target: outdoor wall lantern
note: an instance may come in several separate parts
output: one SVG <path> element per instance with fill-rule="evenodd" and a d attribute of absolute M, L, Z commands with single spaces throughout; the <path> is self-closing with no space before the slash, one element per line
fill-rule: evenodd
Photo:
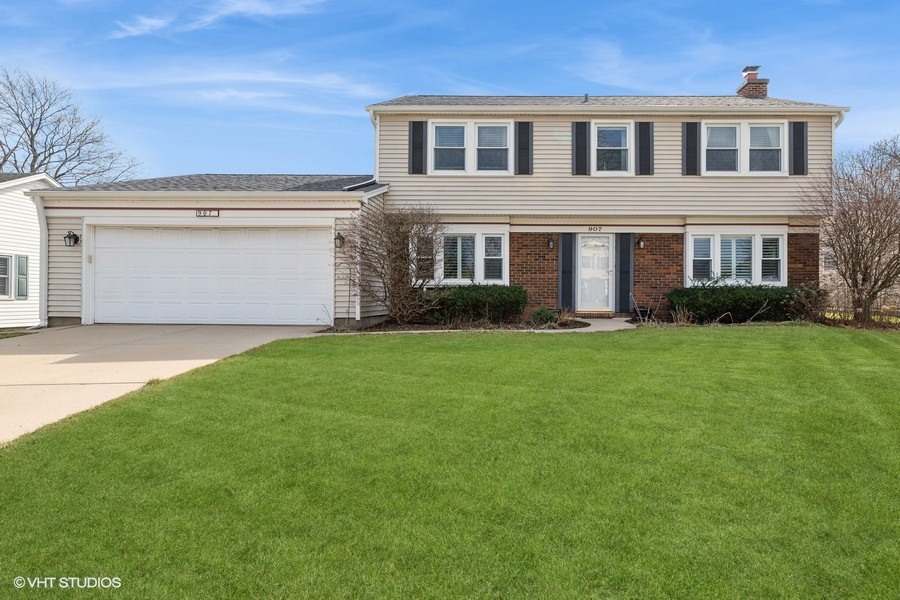
<path fill-rule="evenodd" d="M 555 239 L 551 236 L 548 241 L 548 247 L 549 249 L 553 249 L 555 244 L 554 240 Z"/>
<path fill-rule="evenodd" d="M 70 230 L 64 237 L 65 247 L 73 247 L 79 243 L 80 237 L 79 235 Z"/>
<path fill-rule="evenodd" d="M 643 236 L 640 236 L 637 241 L 636 246 L 640 249 L 644 249 L 645 245 L 645 240 L 644 242 Z"/>
<path fill-rule="evenodd" d="M 341 248 L 343 247 L 345 238 L 342 234 L 338 232 L 335 236 L 334 239 L 334 244 L 336 248 Z"/>

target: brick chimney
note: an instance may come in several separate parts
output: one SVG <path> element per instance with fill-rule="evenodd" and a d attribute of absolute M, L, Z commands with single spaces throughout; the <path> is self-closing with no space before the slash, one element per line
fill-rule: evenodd
<path fill-rule="evenodd" d="M 744 82 L 737 90 L 737 95 L 747 98 L 766 98 L 769 79 L 762 79 L 758 78 L 759 66 L 747 66 L 741 71 L 744 78 Z"/>

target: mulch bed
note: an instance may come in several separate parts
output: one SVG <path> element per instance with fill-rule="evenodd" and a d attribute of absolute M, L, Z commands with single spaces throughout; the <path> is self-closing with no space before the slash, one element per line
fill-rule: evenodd
<path fill-rule="evenodd" d="M 403 325 L 391 322 L 385 322 L 368 328 L 358 329 L 331 327 L 321 331 L 326 333 L 390 332 L 421 331 L 517 331 L 542 330 L 568 330 L 588 327 L 590 323 L 572 319 L 567 327 L 556 324 L 538 325 L 528 322 L 517 322 L 497 324 L 488 322 L 442 324 L 433 325 L 422 323 L 415 323 Z"/>

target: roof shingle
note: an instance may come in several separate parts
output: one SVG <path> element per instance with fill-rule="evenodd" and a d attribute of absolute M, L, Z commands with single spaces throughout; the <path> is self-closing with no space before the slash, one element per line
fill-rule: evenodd
<path fill-rule="evenodd" d="M 689 106 L 744 107 L 759 106 L 782 107 L 826 107 L 830 105 L 775 98 L 746 98 L 738 95 L 724 96 L 588 96 L 588 102 L 583 96 L 469 96 L 447 95 L 408 95 L 372 105 L 372 108 L 391 106 L 548 106 L 567 107 L 583 105 L 589 107 L 618 106 L 639 106 L 646 107 L 669 106 Z"/>
<path fill-rule="evenodd" d="M 278 174 L 196 174 L 177 176 L 131 180 L 108 183 L 77 186 L 63 189 L 58 191 L 78 192 L 83 191 L 113 191 L 132 192 L 149 191 L 198 192 L 303 192 L 307 191 L 330 192 L 344 191 L 347 187 L 358 186 L 356 190 L 365 190 L 379 186 L 374 183 L 364 186 L 359 185 L 372 180 L 373 175 L 300 175 Z"/>

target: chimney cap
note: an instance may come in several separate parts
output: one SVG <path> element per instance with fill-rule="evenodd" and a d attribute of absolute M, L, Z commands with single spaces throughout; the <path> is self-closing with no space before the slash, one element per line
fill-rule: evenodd
<path fill-rule="evenodd" d="M 746 75 L 745 76 L 749 73 L 757 73 L 761 67 L 758 65 L 755 66 L 746 66 L 742 71 L 742 75 Z"/>

